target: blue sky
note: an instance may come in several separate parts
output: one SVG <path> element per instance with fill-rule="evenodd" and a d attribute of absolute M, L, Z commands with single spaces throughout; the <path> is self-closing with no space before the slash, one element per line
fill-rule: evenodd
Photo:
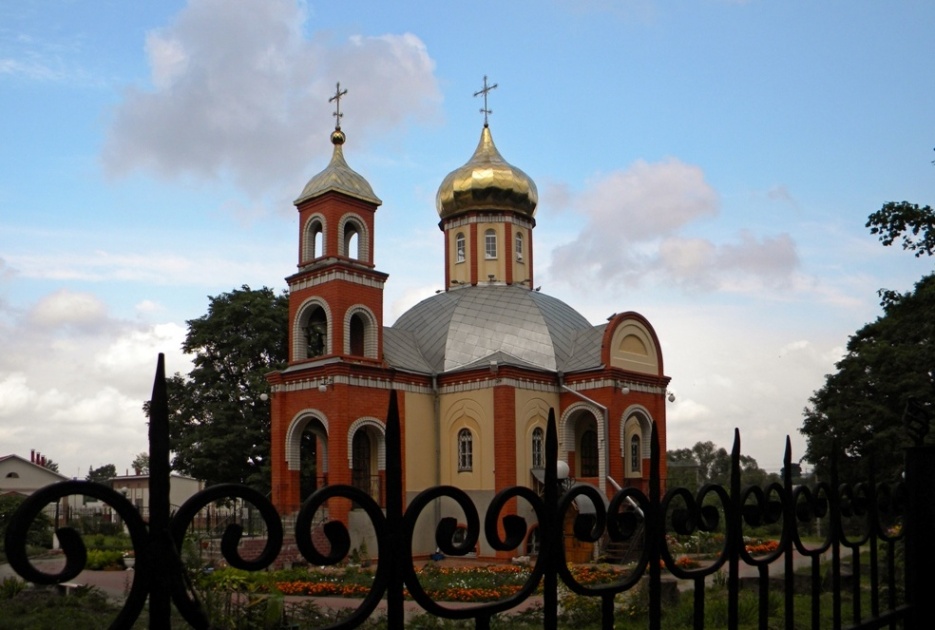
<path fill-rule="evenodd" d="M 867 215 L 889 200 L 931 204 L 935 195 L 935 87 L 933 77 L 935 6 L 928 2 L 594 1 L 411 3 L 189 0 L 153 3 L 26 1 L 0 6 L 0 454 L 42 451 L 73 477 L 110 462 L 122 471 L 147 444 L 141 401 L 149 396 L 157 351 L 166 352 L 169 371 L 188 372 L 180 347 L 187 320 L 204 314 L 208 297 L 245 284 L 282 288 L 297 259 L 296 195 L 330 157 L 334 83 L 349 91 L 342 103 L 346 158 L 384 202 L 377 215 L 375 263 L 390 276 L 386 291 L 387 323 L 443 285 L 442 244 L 433 197 L 443 177 L 471 157 L 483 122 L 475 92 L 490 78 L 491 131 L 502 155 L 536 180 L 540 194 L 535 240 L 536 282 L 597 324 L 616 311 L 636 310 L 650 319 L 659 335 L 675 401 L 667 408 L 670 449 L 708 440 L 729 448 L 733 427 L 740 427 L 744 450 L 767 469 L 778 470 L 787 433 L 799 458 L 805 446 L 797 432 L 803 407 L 842 353 L 849 334 L 879 315 L 878 288 L 908 290 L 933 264 L 879 244 L 864 227 Z"/>

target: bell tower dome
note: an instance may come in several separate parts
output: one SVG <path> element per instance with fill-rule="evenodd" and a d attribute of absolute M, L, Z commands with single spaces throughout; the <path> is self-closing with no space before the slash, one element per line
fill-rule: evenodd
<path fill-rule="evenodd" d="M 445 234 L 446 268 L 446 290 L 466 285 L 491 284 L 533 286 L 533 260 L 532 231 L 535 225 L 534 215 L 538 201 L 538 193 L 534 181 L 524 172 L 506 161 L 495 146 L 488 123 L 487 94 L 498 85 L 488 86 L 484 76 L 484 88 L 474 95 L 483 94 L 485 99 L 485 121 L 477 148 L 467 163 L 448 174 L 441 183 L 436 196 L 436 206 L 440 219 L 439 227 Z"/>

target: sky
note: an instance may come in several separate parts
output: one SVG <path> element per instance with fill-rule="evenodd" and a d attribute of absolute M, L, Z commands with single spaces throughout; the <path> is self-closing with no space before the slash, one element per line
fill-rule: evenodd
<path fill-rule="evenodd" d="M 844 353 L 849 335 L 880 315 L 878 289 L 909 291 L 934 263 L 880 244 L 865 226 L 867 216 L 889 201 L 935 202 L 935 38 L 935 2 L 556 0 L 469 3 L 282 0 L 164 0 L 158 2 L 25 0 L 0 4 L 0 455 L 37 450 L 59 464 L 62 474 L 83 478 L 90 468 L 113 463 L 122 474 L 147 444 L 142 402 L 149 398 L 158 353 L 165 352 L 168 372 L 188 373 L 191 359 L 181 352 L 187 322 L 206 313 L 208 298 L 245 285 L 283 289 L 298 260 L 297 195 L 330 158 L 335 83 L 349 91 L 341 103 L 345 158 L 383 201 L 376 218 L 375 263 L 390 276 L 385 289 L 385 325 L 444 285 L 443 246 L 434 197 L 444 176 L 470 159 L 483 127 L 482 101 L 474 96 L 488 76 L 491 132 L 503 157 L 532 177 L 540 190 L 535 229 L 536 283 L 598 325 L 614 312 L 637 311 L 649 319 L 659 336 L 673 401 L 667 407 L 668 449 L 709 440 L 728 449 L 738 427 L 742 451 L 768 470 L 779 471 L 787 434 L 796 460 L 803 456 L 802 410 Z"/>

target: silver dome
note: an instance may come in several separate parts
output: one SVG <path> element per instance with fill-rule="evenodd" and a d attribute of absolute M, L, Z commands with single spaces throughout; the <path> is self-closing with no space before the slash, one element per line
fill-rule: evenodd
<path fill-rule="evenodd" d="M 402 315 L 392 327 L 385 330 L 384 351 L 388 363 L 394 367 L 422 372 L 441 373 L 486 366 L 492 361 L 547 371 L 564 371 L 571 362 L 576 367 L 599 364 L 599 346 L 586 354 L 595 356 L 573 356 L 578 337 L 593 338 L 594 328 L 582 315 L 560 300 L 523 287 L 495 285 L 480 285 L 460 288 L 435 295 L 421 302 Z"/>

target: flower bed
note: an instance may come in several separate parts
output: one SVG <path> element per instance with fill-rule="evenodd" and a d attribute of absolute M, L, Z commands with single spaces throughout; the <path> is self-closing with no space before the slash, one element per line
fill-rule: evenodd
<path fill-rule="evenodd" d="M 366 596 L 372 584 L 373 575 L 370 571 L 352 569 L 292 570 L 257 575 L 224 568 L 216 573 L 208 580 L 227 590 L 240 590 L 256 592 L 279 592 L 285 595 L 304 596 L 361 598 Z M 528 579 L 530 572 L 528 568 L 509 565 L 494 565 L 478 567 L 449 567 L 429 564 L 416 571 L 422 586 L 430 597 L 437 601 L 484 602 L 505 599 L 517 593 Z M 619 570 L 604 565 L 574 565 L 569 567 L 576 580 L 583 584 L 596 584 L 612 582 L 622 577 Z"/>

